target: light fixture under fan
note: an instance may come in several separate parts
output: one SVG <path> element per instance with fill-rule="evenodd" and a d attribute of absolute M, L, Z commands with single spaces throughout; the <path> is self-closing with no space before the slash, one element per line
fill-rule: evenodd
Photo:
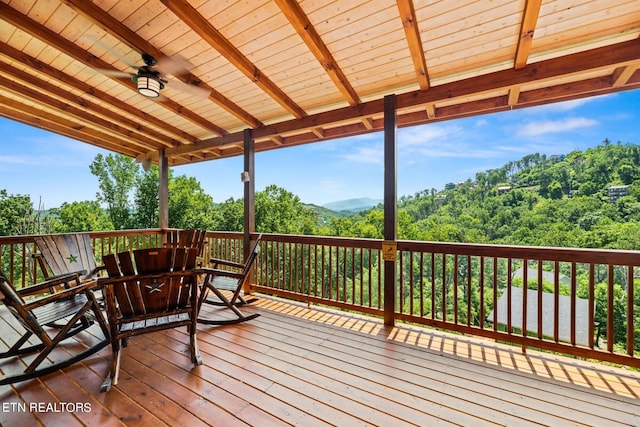
<path fill-rule="evenodd" d="M 146 97 L 153 98 L 157 98 L 160 94 L 160 90 L 162 90 L 166 81 L 162 80 L 159 72 L 151 69 L 151 67 L 157 65 L 157 60 L 149 54 L 143 53 L 142 58 L 145 65 L 138 69 L 138 73 L 133 75 L 133 80 L 137 87 L 138 93 Z"/>

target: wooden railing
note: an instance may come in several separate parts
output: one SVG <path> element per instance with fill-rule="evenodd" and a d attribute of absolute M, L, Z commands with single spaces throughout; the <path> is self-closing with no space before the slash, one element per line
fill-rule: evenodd
<path fill-rule="evenodd" d="M 398 320 L 435 327 L 459 333 L 471 334 L 520 345 L 524 351 L 530 347 L 632 366 L 640 368 L 640 251 L 624 251 L 397 241 L 397 250 L 394 317 Z M 381 240 L 264 234 L 251 291 L 269 293 L 280 296 L 379 316 L 384 315 L 384 264 L 381 254 Z M 31 283 L 42 274 L 30 256 L 34 252 L 33 236 L 0 237 L 0 267 L 18 287 Z M 97 260 L 106 253 L 162 245 L 163 231 L 159 229 L 90 233 Z M 216 257 L 242 262 L 243 258 L 243 237 L 242 233 L 208 232 L 205 247 L 205 259 Z"/>
<path fill-rule="evenodd" d="M 32 284 L 42 280 L 44 276 L 33 256 L 38 250 L 34 242 L 34 236 L 26 235 L 22 236 L 0 236 L 0 268 L 12 282 L 18 288 Z M 87 233 L 90 237 L 96 259 L 99 263 L 103 255 L 128 250 L 151 247 L 161 246 L 163 232 L 159 229 L 145 229 L 143 230 L 126 230 L 103 232 L 93 232 Z"/>
<path fill-rule="evenodd" d="M 583 357 L 640 367 L 640 251 L 625 251 L 397 241 L 397 250 L 394 317 L 398 320 L 441 328 L 450 331 L 486 337 L 522 346 L 523 351 L 530 347 Z M 374 315 L 383 315 L 384 263 L 381 256 L 382 240 L 280 235 L 264 235 L 254 290 Z"/>

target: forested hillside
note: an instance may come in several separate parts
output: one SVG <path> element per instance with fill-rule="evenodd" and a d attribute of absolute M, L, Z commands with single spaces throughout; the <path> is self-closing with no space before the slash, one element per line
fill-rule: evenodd
<path fill-rule="evenodd" d="M 587 150 L 549 156 L 532 154 L 506 164 L 501 168 L 478 173 L 473 180 L 447 184 L 444 190 L 431 189 L 399 199 L 399 235 L 401 239 L 548 246 L 630 249 L 640 249 L 640 145 L 612 143 L 606 140 L 601 145 Z M 332 220 L 328 233 L 382 238 L 382 210 L 374 209 L 351 217 Z"/>
<path fill-rule="evenodd" d="M 496 169 L 477 173 L 474 179 L 446 185 L 444 189 L 428 189 L 400 199 L 398 209 L 398 233 L 400 239 L 548 246 L 629 249 L 640 249 L 640 145 L 612 143 L 606 140 L 596 148 L 553 155 L 531 154 Z M 0 188 L 0 235 L 157 227 L 158 221 L 157 167 L 145 173 L 133 159 L 115 155 L 98 155 L 90 168 L 99 181 L 97 200 L 67 203 L 45 215 L 34 207 L 28 196 L 11 195 Z M 355 214 L 333 212 L 326 209 L 303 204 L 298 197 L 285 189 L 272 185 L 256 194 L 256 228 L 261 232 L 378 238 L 383 238 L 383 212 L 381 206 Z M 169 226 L 179 228 L 201 228 L 211 230 L 241 231 L 243 226 L 243 201 L 231 198 L 220 203 L 205 193 L 196 178 L 169 174 Z"/>

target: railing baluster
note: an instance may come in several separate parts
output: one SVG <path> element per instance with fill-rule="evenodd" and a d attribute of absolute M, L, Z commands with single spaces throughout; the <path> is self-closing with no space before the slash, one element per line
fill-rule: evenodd
<path fill-rule="evenodd" d="M 610 264 L 608 267 L 608 285 L 607 290 L 608 296 L 607 319 L 607 350 L 612 353 L 613 347 L 615 340 L 614 317 L 614 273 L 614 265 Z"/>
<path fill-rule="evenodd" d="M 436 256 L 435 252 L 431 252 L 431 320 L 434 320 L 436 317 Z"/>
<path fill-rule="evenodd" d="M 526 258 L 523 261 L 522 296 L 522 336 L 526 337 L 527 335 L 528 307 L 528 266 L 529 264 Z"/>
<path fill-rule="evenodd" d="M 571 325 L 570 336 L 570 341 L 572 345 L 576 345 L 576 329 L 577 327 L 576 322 L 577 308 L 576 304 L 577 292 L 577 281 L 576 283 L 577 274 L 576 263 L 572 261 L 571 266 L 571 288 L 570 292 L 571 296 L 570 307 Z"/>
<path fill-rule="evenodd" d="M 632 265 L 627 265 L 627 292 L 626 296 L 627 304 L 626 310 L 627 328 L 627 341 L 626 345 L 627 349 L 627 353 L 630 357 L 634 355 L 634 333 L 635 328 L 634 321 L 635 317 L 634 308 L 634 269 Z"/>

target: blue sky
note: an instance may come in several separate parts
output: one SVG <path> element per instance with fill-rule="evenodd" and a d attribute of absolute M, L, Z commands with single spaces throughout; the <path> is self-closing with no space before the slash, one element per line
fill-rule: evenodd
<path fill-rule="evenodd" d="M 565 154 L 577 149 L 581 150 L 598 145 L 606 138 L 614 142 L 640 144 L 640 90 L 598 97 L 408 128 L 398 129 L 398 195 L 411 195 L 425 189 L 442 189 L 446 183 L 473 179 L 477 172 L 500 167 L 510 160 L 518 160 L 528 154 Z M 258 191 L 271 184 L 276 184 L 299 196 L 303 202 L 321 204 L 352 198 L 366 197 L 383 199 L 383 134 L 376 133 L 266 152 L 256 153 L 256 187 Z M 64 202 L 93 200 L 98 189 L 97 179 L 89 172 L 89 166 L 97 154 L 106 152 L 95 147 L 0 117 L 0 132 L 3 136 L 0 153 L 0 188 L 11 194 L 29 194 L 36 208 L 41 202 L 44 208 L 57 207 Z M 242 156 L 173 168 L 175 174 L 195 177 L 216 202 L 242 197 L 243 191 L 240 175 L 243 168 Z"/>

